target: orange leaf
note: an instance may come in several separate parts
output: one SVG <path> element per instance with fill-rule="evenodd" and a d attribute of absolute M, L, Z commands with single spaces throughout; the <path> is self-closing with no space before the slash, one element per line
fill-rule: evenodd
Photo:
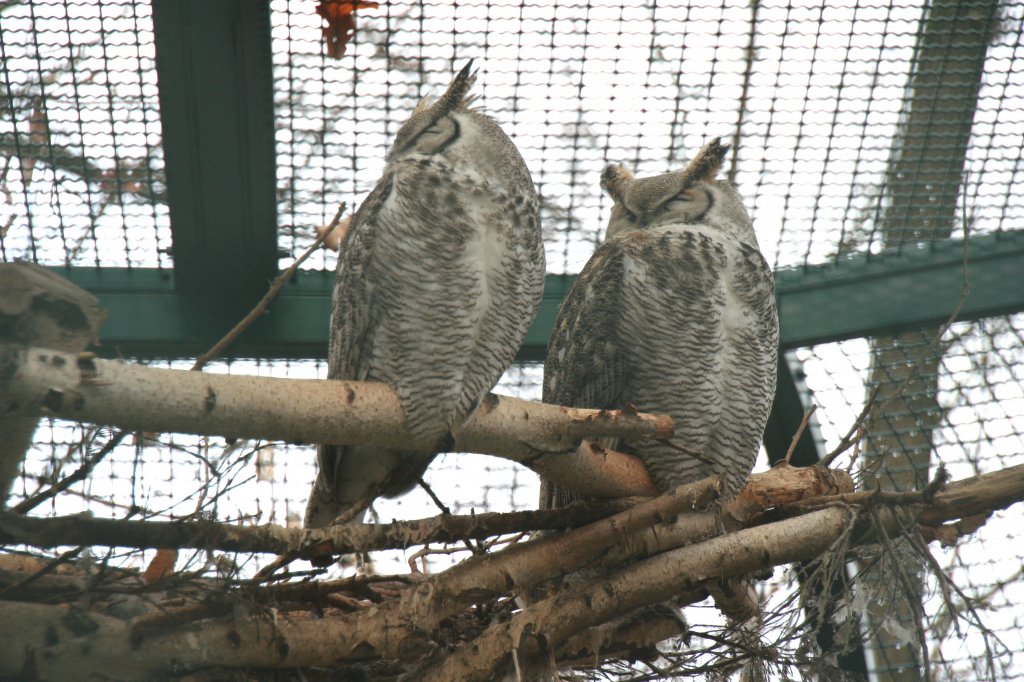
<path fill-rule="evenodd" d="M 336 0 L 321 0 L 316 11 L 327 22 L 322 29 L 323 41 L 330 57 L 337 59 L 344 55 L 347 45 L 355 33 L 355 20 L 353 14 L 356 10 L 377 8 L 380 3 L 359 1 L 351 2 Z"/>
<path fill-rule="evenodd" d="M 178 554 L 177 549 L 159 549 L 151 562 L 143 573 L 143 579 L 146 584 L 152 584 L 172 574 Z"/>

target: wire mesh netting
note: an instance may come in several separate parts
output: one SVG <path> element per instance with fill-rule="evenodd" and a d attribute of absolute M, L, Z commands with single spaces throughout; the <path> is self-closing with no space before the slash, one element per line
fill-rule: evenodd
<path fill-rule="evenodd" d="M 903 241 L 883 233 L 880 192 L 907 121 L 906 101 L 927 3 L 858 3 L 845 7 L 812 3 L 658 3 L 646 8 L 625 3 L 389 4 L 363 16 L 346 58 L 337 62 L 321 55 L 318 19 L 303 2 L 273 3 L 279 127 L 282 245 L 295 253 L 312 238 L 298 239 L 291 231 L 326 222 L 337 201 L 365 195 L 379 176 L 391 137 L 423 95 L 440 92 L 454 66 L 475 57 L 480 65 L 480 103 L 501 122 L 521 151 L 544 198 L 548 266 L 551 272 L 578 272 L 603 233 L 602 210 L 609 207 L 598 186 L 598 173 L 607 161 L 623 162 L 648 175 L 678 169 L 705 140 L 716 135 L 735 144 L 728 173 L 748 200 L 763 251 L 777 267 L 820 262 L 854 251 L 876 251 Z M 937 116 L 925 134 L 937 137 L 947 157 L 955 150 L 958 125 L 970 132 L 965 190 L 975 233 L 1008 229 L 1024 207 L 1012 188 L 1021 171 L 1022 64 L 1021 5 L 988 3 L 973 11 L 994 12 L 991 43 L 983 68 L 976 116 L 972 106 L 965 121 L 944 122 Z M 948 69 L 967 78 L 972 65 L 967 54 Z M 913 200 L 918 211 L 934 200 L 921 190 Z M 936 92 L 926 106 L 943 109 L 945 93 Z M 921 162 L 910 172 L 926 172 Z M 918 226 L 907 224 L 908 238 Z"/>
<path fill-rule="evenodd" d="M 548 270 L 577 273 L 601 239 L 609 205 L 597 181 L 605 162 L 623 162 L 644 176 L 678 168 L 708 138 L 719 135 L 734 146 L 725 172 L 744 196 L 766 257 L 778 269 L 841 261 L 846 254 L 915 248 L 938 240 L 1014 230 L 1024 219 L 1024 153 L 1024 2 L 967 2 L 659 2 L 641 6 L 626 2 L 388 3 L 357 14 L 357 31 L 341 60 L 324 56 L 315 2 L 276 0 L 271 4 L 277 134 L 279 247 L 286 265 L 308 246 L 341 200 L 355 207 L 379 179 L 392 137 L 424 94 L 441 92 L 453 69 L 472 57 L 479 68 L 478 101 L 516 141 L 542 195 Z M 169 268 L 173 263 L 162 154 L 151 8 L 149 2 L 9 2 L 0 7 L 2 189 L 0 255 L 50 265 Z M 904 490 L 926 482 L 941 462 L 955 479 L 1024 462 L 1024 315 L 1014 314 L 885 338 L 848 340 L 789 351 L 789 361 L 805 376 L 821 453 L 836 447 L 877 386 L 876 399 L 853 465 L 863 483 Z M 88 478 L 34 510 L 39 514 L 149 515 L 298 524 L 314 472 L 312 448 L 160 434 L 138 434 L 112 451 Z M 934 552 L 941 567 L 973 602 L 944 600 L 934 575 L 908 558 L 908 575 L 921 589 L 932 660 L 946 680 L 989 675 L 986 645 L 992 648 L 999 679 L 1024 679 L 1024 636 L 1019 511 L 999 512 L 965 543 Z M 525 468 L 481 456 L 446 455 L 435 461 L 427 480 L 454 513 L 534 507 L 538 482 Z M 14 499 L 26 500 L 96 453 L 78 424 L 43 422 Z M 886 630 L 869 653 L 875 671 L 905 666 L 913 617 L 881 618 L 865 603 L 863 625 Z M 324 376 L 320 363 L 266 359 L 220 364 L 212 370 L 296 377 Z M 542 368 L 519 364 L 508 371 L 497 391 L 537 400 Z M 413 518 L 437 512 L 425 493 L 376 504 L 380 519 Z M 998 639 L 970 627 L 957 637 L 952 611 L 967 612 L 970 604 Z M 893 602 L 891 583 L 864 591 L 866 601 Z M 792 594 L 786 577 L 765 587 L 775 601 Z M 223 570 L 200 552 L 180 561 L 208 570 Z M 335 257 L 321 250 L 305 267 L 331 270 Z M 431 556 L 427 567 L 433 571 L 461 555 Z M 231 559 L 247 575 L 258 563 L 242 555 Z M 150 555 L 136 552 L 119 560 L 142 566 Z M 381 561 L 404 562 L 409 556 L 397 552 Z M 871 578 L 869 565 L 849 568 Z M 715 621 L 698 610 L 694 622 Z M 955 27 L 958 40 L 941 45 Z"/>
<path fill-rule="evenodd" d="M 170 234 L 164 183 L 159 113 L 150 7 L 145 2 L 108 2 L 98 3 L 33 2 L 5 4 L 0 11 L 0 50 L 4 66 L 0 110 L 0 142 L 4 151 L 3 183 L 4 197 L 0 230 L 0 252 L 5 260 L 25 259 L 44 264 L 168 267 Z"/>

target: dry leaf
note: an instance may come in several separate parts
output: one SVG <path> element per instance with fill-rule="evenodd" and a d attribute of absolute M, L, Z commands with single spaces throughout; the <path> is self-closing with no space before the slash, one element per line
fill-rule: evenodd
<path fill-rule="evenodd" d="M 355 34 L 355 23 L 354 14 L 355 10 L 377 8 L 380 3 L 359 1 L 353 2 L 344 2 L 337 0 L 321 0 L 316 11 L 326 22 L 322 30 L 323 41 L 328 55 L 333 58 L 338 59 L 344 55 L 348 43 Z"/>
<path fill-rule="evenodd" d="M 142 577 L 146 584 L 152 584 L 172 574 L 178 554 L 177 549 L 159 549 L 153 559 L 144 572 Z"/>
<path fill-rule="evenodd" d="M 323 246 L 328 249 L 335 251 L 339 251 L 341 242 L 347 234 L 350 224 L 352 220 L 352 216 L 347 216 L 339 221 L 337 226 L 323 242 Z M 325 225 L 314 228 L 318 237 L 328 230 L 331 225 Z"/>

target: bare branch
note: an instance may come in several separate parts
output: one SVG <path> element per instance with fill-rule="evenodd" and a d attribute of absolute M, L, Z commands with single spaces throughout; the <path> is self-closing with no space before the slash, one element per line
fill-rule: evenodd
<path fill-rule="evenodd" d="M 778 510 L 782 515 L 805 512 L 829 506 L 880 504 L 921 508 L 917 521 L 921 525 L 937 526 L 947 521 L 970 518 L 1008 507 L 1024 498 L 1024 465 L 1016 465 L 1005 469 L 949 484 L 944 490 L 934 491 L 930 483 L 928 488 L 917 491 L 896 492 L 880 490 L 813 497 L 795 502 Z"/>
<path fill-rule="evenodd" d="M 338 226 L 346 206 L 344 201 L 338 208 L 334 217 L 329 225 L 321 232 L 310 246 L 287 268 L 276 277 L 269 290 L 244 318 L 237 323 L 227 334 L 196 360 L 191 369 L 197 371 L 217 356 L 260 317 L 268 310 L 270 305 L 305 260 L 328 239 L 331 234 Z"/>
<path fill-rule="evenodd" d="M 629 507 L 628 501 L 617 500 L 601 503 L 579 503 L 565 509 L 465 515 L 441 515 L 426 519 L 394 522 L 389 524 L 348 524 L 319 529 L 290 529 L 275 525 L 240 526 L 208 521 L 152 521 L 96 518 L 86 515 L 42 518 L 22 516 L 18 513 L 0 512 L 0 544 L 27 544 L 38 547 L 53 547 L 77 543 L 112 547 L 198 549 L 285 554 L 298 558 L 405 548 L 416 545 L 453 542 L 465 539 L 481 539 L 523 531 L 560 530 L 593 522 Z"/>
<path fill-rule="evenodd" d="M 810 409 L 806 410 L 796 432 L 793 437 L 785 455 L 783 462 L 788 465 L 790 462 L 797 445 L 807 426 L 811 417 L 817 409 L 817 405 L 813 405 Z"/>

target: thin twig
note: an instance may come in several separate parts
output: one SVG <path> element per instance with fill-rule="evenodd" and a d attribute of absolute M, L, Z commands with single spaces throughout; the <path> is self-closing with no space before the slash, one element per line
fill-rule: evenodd
<path fill-rule="evenodd" d="M 424 490 L 441 512 L 445 515 L 451 515 L 451 510 L 440 499 L 422 477 L 418 477 L 417 481 L 420 487 Z"/>
<path fill-rule="evenodd" d="M 943 337 L 956 320 L 970 292 L 968 270 L 969 254 L 968 250 L 969 236 L 969 226 L 965 217 L 963 244 L 961 259 L 962 270 L 961 289 L 959 298 L 951 313 L 940 327 L 929 345 L 925 350 L 930 353 L 938 347 Z M 862 410 L 847 433 L 833 451 L 821 460 L 820 465 L 828 468 L 833 461 L 859 439 L 858 432 L 872 408 L 882 385 L 880 384 L 873 388 Z M 878 408 L 882 412 L 906 390 L 909 380 L 903 380 Z"/>
<path fill-rule="evenodd" d="M 26 514 L 40 504 L 56 496 L 76 483 L 85 479 L 93 470 L 121 441 L 129 433 L 125 431 L 117 431 L 97 453 L 88 457 L 73 473 L 65 477 L 49 488 L 21 501 L 10 510 L 16 513 Z"/>
<path fill-rule="evenodd" d="M 927 640 L 923 625 L 924 615 L 919 596 L 915 591 L 911 579 L 908 575 L 904 566 L 895 553 L 892 540 L 880 518 L 876 509 L 868 509 L 870 515 L 870 519 L 879 537 L 879 543 L 884 553 L 889 557 L 893 567 L 893 571 L 904 592 L 906 603 L 913 615 L 918 642 L 921 667 L 925 682 L 931 682 L 931 674 L 928 656 Z"/>
<path fill-rule="evenodd" d="M 962 601 L 963 609 L 967 610 L 974 618 L 974 623 L 983 634 L 982 640 L 986 650 L 986 661 L 992 679 L 996 679 L 995 674 L 995 655 L 992 649 L 989 639 L 993 639 L 1005 648 L 1007 648 L 995 632 L 985 625 L 974 605 L 975 601 L 983 604 L 987 596 L 993 594 L 995 589 L 985 594 L 974 597 L 969 596 L 950 578 L 948 574 L 939 564 L 919 535 L 915 533 L 907 533 L 907 538 L 911 545 L 917 548 L 919 553 L 926 558 L 942 589 L 947 608 L 958 636 L 963 637 L 958 624 L 958 614 L 949 594 L 949 588 L 956 592 Z M 936 622 L 932 629 L 933 633 L 941 626 Z M 945 637 L 937 637 L 940 642 Z"/>
<path fill-rule="evenodd" d="M 859 440 L 857 435 L 871 410 L 881 388 L 881 384 L 873 388 L 862 410 L 855 419 L 851 427 L 841 440 L 834 450 L 828 454 L 820 461 L 819 465 L 826 468 L 830 467 L 833 461 L 855 443 Z"/>
<path fill-rule="evenodd" d="M 704 455 L 703 451 L 679 445 L 669 439 L 657 439 L 660 443 L 664 444 L 673 449 L 690 457 L 692 457 L 706 464 L 712 465 L 716 464 L 711 459 Z"/>
<path fill-rule="evenodd" d="M 199 370 L 216 357 L 257 319 L 267 311 L 270 304 L 292 277 L 300 265 L 322 244 L 338 225 L 347 204 L 343 202 L 339 207 L 332 221 L 326 230 L 319 234 L 312 244 L 284 271 L 278 275 L 267 293 L 242 320 L 209 350 L 198 358 L 191 369 L 195 371 Z"/>
<path fill-rule="evenodd" d="M 13 593 L 22 588 L 38 580 L 52 572 L 60 566 L 66 564 L 79 555 L 86 548 L 83 546 L 78 546 L 59 555 L 51 560 L 44 566 L 25 578 L 7 587 L 0 592 L 0 597 L 9 593 Z"/>
<path fill-rule="evenodd" d="M 790 445 L 787 451 L 783 461 L 785 465 L 789 465 L 797 444 L 804 432 L 808 424 L 811 417 L 817 409 L 817 405 L 813 405 L 810 409 L 806 410 L 799 426 L 793 437 Z"/>

